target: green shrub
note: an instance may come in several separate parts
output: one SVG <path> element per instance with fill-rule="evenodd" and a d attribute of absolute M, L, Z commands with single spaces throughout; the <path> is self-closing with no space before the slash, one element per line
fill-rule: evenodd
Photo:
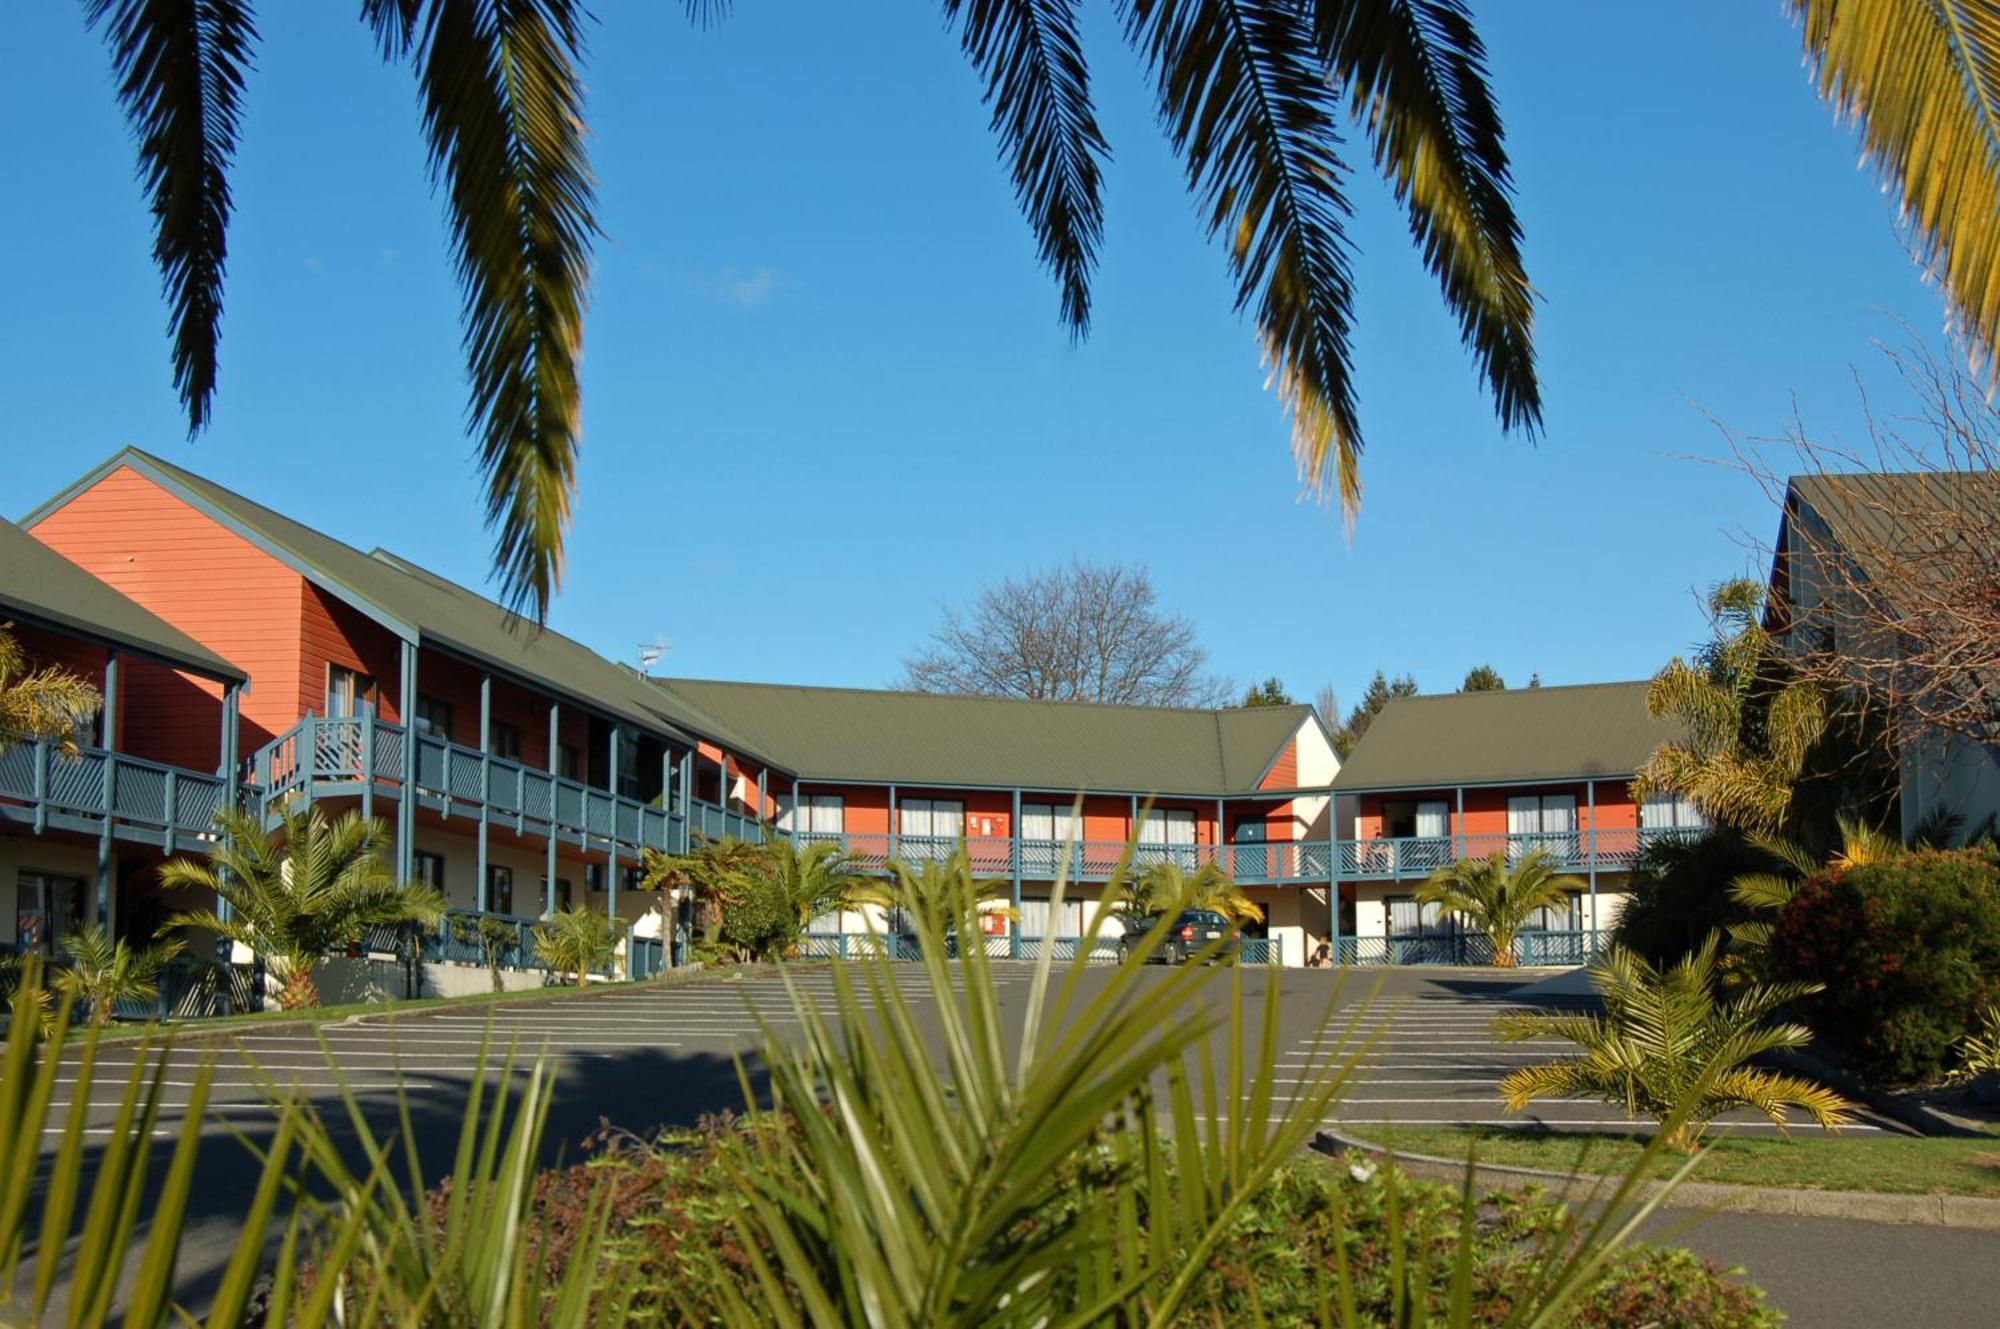
<path fill-rule="evenodd" d="M 734 898 L 722 908 L 718 936 L 722 943 L 745 959 L 754 961 L 780 958 L 795 940 L 800 929 L 790 903 L 777 879 L 764 873 L 744 873 L 736 884 Z"/>
<path fill-rule="evenodd" d="M 1651 842 L 1641 855 L 1610 941 L 1636 954 L 1658 969 L 1667 967 L 1700 948 L 1708 936 L 1752 919 L 1755 913 L 1731 898 L 1731 882 L 1741 874 L 1772 871 L 1779 864 L 1733 829 L 1716 828 L 1687 841 L 1668 839 Z"/>
<path fill-rule="evenodd" d="M 1845 1051 L 1861 1074 L 1886 1083 L 1932 1080 L 1951 1067 L 1957 1045 L 1977 1028 L 1980 1011 L 2000 999 L 2000 852 L 1988 846 L 1954 851 L 1918 851 L 1812 878 L 1779 914 L 1772 941 L 1772 961 L 1786 977 L 1822 984 L 1825 989 L 1806 1004 L 1807 1019 L 1821 1038 Z"/>
<path fill-rule="evenodd" d="M 1389 1215 L 1392 1191 L 1402 1227 L 1406 1271 L 1425 1295 L 1432 1319 L 1444 1323 L 1461 1234 L 1461 1197 L 1455 1187 L 1410 1179 L 1383 1169 L 1362 1178 L 1329 1161 L 1309 1157 L 1281 1169 L 1261 1191 L 1207 1265 L 1200 1286 L 1180 1324 L 1286 1324 L 1318 1323 L 1342 1257 L 1353 1279 L 1359 1323 L 1392 1323 L 1396 1293 Z M 730 1175 L 748 1164 L 750 1145 L 726 1120 L 651 1147 L 613 1137 L 588 1161 L 540 1174 L 534 1188 L 531 1222 L 551 1239 L 545 1253 L 551 1274 L 567 1268 L 573 1238 L 588 1232 L 587 1213 L 609 1184 L 612 1238 L 608 1279 L 634 1291 L 637 1316 L 683 1325 L 687 1308 L 713 1306 L 720 1298 L 719 1277 L 749 1293 L 757 1257 L 770 1255 L 735 1245 L 730 1219 L 748 1202 Z M 1620 1250 L 1559 1323 L 1584 1329 L 1618 1329 L 1641 1324 L 1665 1329 L 1762 1329 L 1782 1322 L 1760 1293 L 1684 1250 L 1633 1245 Z M 1538 1196 L 1499 1192 L 1482 1201 L 1474 1229 L 1472 1325 L 1498 1325 L 1529 1301 L 1549 1250 L 1562 1248 L 1563 1208 Z M 1062 1224 L 1079 1191 L 1065 1189 L 1042 1220 Z M 1109 1172 L 1094 1176 L 1085 1168 L 1075 1185 L 1116 1184 Z M 695 1257 L 713 1247 L 719 1234 L 728 1234 L 717 1262 Z M 447 1194 L 432 1196 L 432 1212 L 442 1216 Z"/>

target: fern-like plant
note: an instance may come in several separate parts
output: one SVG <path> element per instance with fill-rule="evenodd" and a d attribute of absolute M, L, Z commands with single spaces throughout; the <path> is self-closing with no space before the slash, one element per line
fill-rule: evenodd
<path fill-rule="evenodd" d="M 604 913 L 582 906 L 557 911 L 534 928 L 536 955 L 554 974 L 573 978 L 578 988 L 587 987 L 592 973 L 608 967 L 615 957 L 621 932 L 619 923 Z"/>
<path fill-rule="evenodd" d="M 1767 1051 L 1797 1049 L 1811 1040 L 1804 1026 L 1772 1019 L 1780 1008 L 1818 990 L 1811 984 L 1750 985 L 1721 996 L 1718 984 L 1719 932 L 1674 966 L 1661 970 L 1624 948 L 1614 948 L 1588 971 L 1605 1008 L 1603 1014 L 1520 1014 L 1499 1018 L 1492 1028 L 1503 1042 L 1561 1038 L 1577 1045 L 1579 1054 L 1512 1071 L 1500 1084 L 1500 1096 L 1511 1111 L 1524 1111 L 1533 1100 L 1592 1095 L 1661 1121 L 1670 1146 L 1692 1151 L 1714 1116 L 1737 1108 L 1759 1111 L 1782 1130 L 1787 1127 L 1786 1109 L 1802 1110 L 1823 1128 L 1834 1129 L 1850 1121 L 1850 1104 L 1832 1091 L 1802 1078 L 1761 1069 L 1748 1064 Z"/>
<path fill-rule="evenodd" d="M 1437 870 L 1417 889 L 1416 898 L 1422 904 L 1432 904 L 1489 938 L 1494 966 L 1514 967 L 1513 941 L 1539 910 L 1566 905 L 1572 892 L 1584 890 L 1584 880 L 1557 872 L 1555 859 L 1547 850 L 1536 847 L 1511 864 L 1503 850 L 1486 857 L 1464 859 Z"/>
<path fill-rule="evenodd" d="M 210 893 L 230 907 L 228 918 L 211 909 L 185 912 L 171 918 L 165 927 L 202 929 L 262 955 L 281 988 L 278 1002 L 288 1010 L 320 1004 L 313 975 L 318 962 L 359 942 L 371 927 L 416 921 L 434 925 L 446 909 L 443 897 L 427 887 L 398 882 L 382 858 L 388 832 L 380 821 L 348 813 L 329 823 L 317 806 L 304 814 L 287 809 L 277 830 L 267 832 L 260 819 L 246 812 L 223 812 L 217 818 L 222 837 L 211 858 L 171 860 L 160 869 L 164 887 Z"/>
<path fill-rule="evenodd" d="M 100 926 L 92 925 L 71 932 L 61 941 L 62 964 L 53 981 L 57 990 L 76 1003 L 88 1005 L 91 1028 L 102 1028 L 109 1020 L 117 1003 L 148 1001 L 157 995 L 159 978 L 169 963 L 184 950 L 184 943 L 173 938 L 139 950 L 120 939 L 114 939 Z"/>

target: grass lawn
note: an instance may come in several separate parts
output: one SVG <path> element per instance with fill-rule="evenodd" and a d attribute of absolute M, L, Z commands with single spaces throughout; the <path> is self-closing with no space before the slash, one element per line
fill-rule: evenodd
<path fill-rule="evenodd" d="M 1929 1194 L 2000 1195 L 2000 1134 L 1963 1138 L 1825 1134 L 1816 1130 L 1795 1132 L 1792 1137 L 1734 1136 L 1713 1129 L 1706 1141 L 1707 1154 L 1689 1178 L 1694 1181 L 1815 1189 Z M 1479 1162 L 1565 1172 L 1622 1175 L 1635 1164 L 1645 1142 L 1642 1137 L 1493 1128 L 1374 1127 L 1365 1134 L 1368 1141 L 1408 1152 L 1463 1159 L 1475 1150 Z M 1682 1158 L 1668 1153 L 1653 1171 L 1670 1171 Z"/>
<path fill-rule="evenodd" d="M 331 1005 L 288 1011 L 273 1008 L 262 1012 L 176 1021 L 163 1025 L 156 1022 L 121 1022 L 110 1025 L 100 1034 L 100 1043 L 156 1037 L 169 1034 L 177 1038 L 296 1023 L 315 1024 L 335 1022 L 359 1015 L 377 1016 L 416 1012 L 440 1007 L 473 1008 L 503 1002 L 556 1002 L 610 990 L 636 991 L 695 983 L 727 984 L 750 974 L 777 973 L 778 965 L 743 965 L 717 969 L 677 969 L 637 983 L 596 980 L 586 989 L 562 986 L 501 992 L 480 992 L 453 997 L 433 997 Z M 79 1024 L 69 1030 L 69 1040 L 77 1040 L 88 1031 Z M 784 966 L 791 969 L 818 967 L 818 961 Z"/>

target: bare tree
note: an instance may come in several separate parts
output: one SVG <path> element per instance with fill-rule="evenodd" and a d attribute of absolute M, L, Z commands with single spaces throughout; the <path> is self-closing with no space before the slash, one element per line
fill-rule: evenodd
<path fill-rule="evenodd" d="M 1163 612 L 1145 566 L 1099 565 L 1075 561 L 983 587 L 965 611 L 946 609 L 926 651 L 906 660 L 902 687 L 921 692 L 996 695 L 1048 700 L 1179 706 L 1225 706 L 1233 699 L 1233 683 L 1206 672 L 1207 656 L 1191 619 Z"/>
<path fill-rule="evenodd" d="M 1314 704 L 1320 716 L 1329 727 L 1340 723 L 1337 693 L 1331 681 L 1321 684 L 1315 693 Z"/>
<path fill-rule="evenodd" d="M 1944 363 L 1915 341 L 1905 350 L 1883 349 L 1920 404 L 1916 414 L 1884 420 L 1863 401 L 1867 444 L 1845 445 L 1811 437 L 1797 418 L 1781 439 L 1742 438 L 1725 431 L 1739 465 L 1760 483 L 1785 514 L 1776 552 L 1771 626 L 1787 640 L 1794 665 L 1805 675 L 1878 713 L 1884 732 L 1906 741 L 1939 731 L 1988 745 L 2000 737 L 2000 417 L 2000 410 L 1954 358 Z"/>

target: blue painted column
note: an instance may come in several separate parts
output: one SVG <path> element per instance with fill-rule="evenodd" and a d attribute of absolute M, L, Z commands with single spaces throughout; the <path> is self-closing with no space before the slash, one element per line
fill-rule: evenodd
<path fill-rule="evenodd" d="M 544 892 L 544 916 L 552 915 L 557 910 L 557 865 L 559 792 L 555 783 L 560 776 L 559 752 L 560 712 L 559 703 L 552 701 L 549 706 L 548 729 L 548 741 L 545 766 L 550 777 Z"/>
<path fill-rule="evenodd" d="M 766 822 L 768 802 L 768 768 L 760 768 L 757 780 L 757 806 L 754 818 L 761 824 Z"/>
<path fill-rule="evenodd" d="M 607 915 L 615 920 L 617 916 L 617 881 L 619 860 L 617 835 L 618 827 L 618 792 L 621 782 L 621 728 L 615 724 L 610 731 L 608 746 L 608 783 L 611 793 L 611 830 L 606 882 Z"/>
<path fill-rule="evenodd" d="M 806 814 L 802 781 L 795 778 L 792 784 L 792 808 L 789 828 L 790 840 L 795 848 L 799 845 L 801 834 L 801 823 Z"/>
<path fill-rule="evenodd" d="M 887 859 L 892 862 L 897 856 L 899 841 L 898 806 L 897 791 L 895 784 L 889 784 L 888 789 L 887 842 Z"/>
<path fill-rule="evenodd" d="M 480 807 L 476 835 L 476 907 L 481 914 L 491 910 L 491 894 L 489 878 L 489 811 L 491 788 L 491 673 L 481 672 L 479 695 L 480 791 Z M 416 741 L 416 729 L 413 717 L 408 729 L 409 736 L 408 755 L 414 760 Z"/>
<path fill-rule="evenodd" d="M 399 712 L 404 734 L 401 790 L 397 821 L 397 877 L 407 883 L 415 878 L 415 855 L 414 836 L 416 820 L 417 768 L 414 719 L 417 704 L 419 659 L 417 644 L 406 640 L 400 644 Z M 372 718 L 365 727 L 373 732 Z"/>
<path fill-rule="evenodd" d="M 102 694 L 101 735 L 106 756 L 103 772 L 103 815 L 98 846 L 95 896 L 91 904 L 87 921 L 101 925 L 109 934 L 115 925 L 115 859 L 113 851 L 113 830 L 116 808 L 116 755 L 119 743 L 119 694 L 120 654 L 114 649 L 107 653 Z"/>
<path fill-rule="evenodd" d="M 1022 829 L 1022 796 L 1020 788 L 1012 790 L 1010 832 L 1011 903 L 1016 916 L 1010 921 L 1010 958 L 1019 958 L 1021 934 L 1022 878 L 1022 856 L 1021 851 Z"/>
<path fill-rule="evenodd" d="M 240 684 L 226 684 L 222 708 L 222 726 L 220 750 L 220 764 L 223 781 L 221 806 L 227 810 L 236 810 L 241 804 L 240 739 Z M 228 921 L 233 912 L 228 902 L 218 896 L 215 906 L 218 917 Z M 219 958 L 226 960 L 229 954 L 229 943 L 218 940 Z M 261 822 L 265 810 L 260 806 L 257 810 Z M 233 838 L 225 836 L 224 845 L 230 845 Z"/>
<path fill-rule="evenodd" d="M 1587 961 L 1595 957 L 1598 946 L 1599 928 L 1598 901 L 1598 833 L 1595 798 L 1595 780 L 1586 782 L 1588 819 L 1588 834 L 1590 838 L 1590 849 L 1588 863 L 1588 879 L 1590 922 L 1588 950 L 1585 957 Z"/>

